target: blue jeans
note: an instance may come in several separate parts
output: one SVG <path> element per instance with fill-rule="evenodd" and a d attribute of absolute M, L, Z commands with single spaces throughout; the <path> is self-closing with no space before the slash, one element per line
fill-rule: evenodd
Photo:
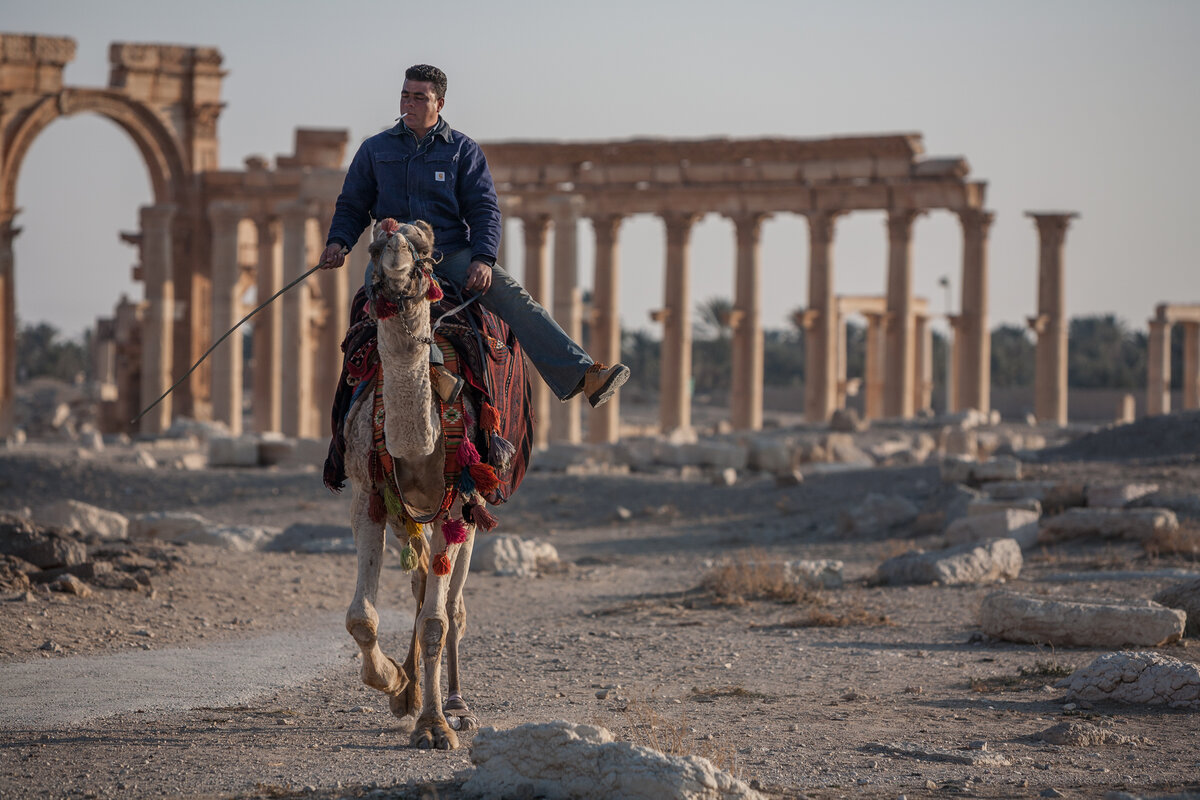
<path fill-rule="evenodd" d="M 544 308 L 530 296 L 515 278 L 498 264 L 493 267 L 492 286 L 478 301 L 488 310 L 500 317 L 512 330 L 526 355 L 554 394 L 561 400 L 566 400 L 578 393 L 586 370 L 594 363 L 592 358 L 572 340 Z M 435 266 L 435 277 L 446 286 L 463 295 L 471 260 L 471 248 L 465 248 L 443 256 L 442 261 Z M 365 279 L 369 284 L 372 268 L 368 265 Z"/>

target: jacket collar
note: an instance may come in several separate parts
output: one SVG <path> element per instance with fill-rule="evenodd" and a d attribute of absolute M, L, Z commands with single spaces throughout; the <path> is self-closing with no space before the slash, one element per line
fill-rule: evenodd
<path fill-rule="evenodd" d="M 437 136 L 443 139 L 447 143 L 453 143 L 452 130 L 446 121 L 439 115 L 438 121 L 426 136 Z M 395 126 L 387 131 L 390 134 L 397 136 L 410 136 L 416 138 L 414 133 L 401 121 L 397 122 Z"/>

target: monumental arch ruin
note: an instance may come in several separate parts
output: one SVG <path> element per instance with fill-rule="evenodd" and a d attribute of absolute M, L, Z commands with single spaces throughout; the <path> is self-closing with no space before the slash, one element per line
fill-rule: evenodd
<path fill-rule="evenodd" d="M 987 236 L 993 217 L 985 208 L 985 183 L 971 179 L 964 158 L 924 158 L 920 134 L 802 139 L 484 143 L 506 217 L 520 220 L 525 247 L 524 283 L 572 335 L 579 336 L 583 314 L 577 277 L 577 225 L 590 220 L 596 257 L 589 350 L 601 361 L 619 360 L 619 234 L 622 220 L 639 213 L 660 217 L 667 242 L 662 307 L 653 315 L 663 326 L 660 426 L 665 433 L 690 428 L 691 314 L 689 240 L 694 223 L 709 212 L 724 215 L 735 224 L 732 422 L 740 430 L 761 428 L 763 360 L 759 242 L 762 222 L 771 215 L 796 214 L 807 218 L 809 230 L 808 299 L 803 313 L 808 371 L 804 412 L 811 421 L 823 422 L 844 402 L 847 388 L 839 329 L 845 312 L 864 313 L 876 343 L 867 381 L 871 415 L 910 418 L 928 402 L 927 312 L 912 295 L 912 225 L 920 214 L 942 210 L 956 214 L 963 228 L 961 313 L 952 318 L 955 408 L 990 409 Z M 13 390 L 15 185 L 22 157 L 37 134 L 57 117 L 89 110 L 110 118 L 130 134 L 148 164 L 155 203 L 141 210 L 141 230 L 124 236 L 138 247 L 145 302 L 119 305 L 114 319 L 101 322 L 98 360 L 115 424 L 157 397 L 250 309 L 248 291 L 264 299 L 315 264 L 342 180 L 348 135 L 345 131 L 297 130 L 295 152 L 275 159 L 247 158 L 243 170 L 219 170 L 216 125 L 220 113 L 221 57 L 216 49 L 158 45 L 113 44 L 108 89 L 76 89 L 62 86 L 62 70 L 75 54 L 71 39 L 0 34 L 0 179 L 0 311 L 4 341 L 0 365 L 2 412 L 9 415 Z M 253 377 L 247 385 L 238 332 L 141 423 L 141 432 L 161 433 L 175 416 L 220 420 L 237 433 L 243 429 L 243 395 L 250 389 L 253 430 L 305 437 L 324 436 L 351 286 L 362 274 L 365 247 L 353 249 L 348 269 L 318 273 L 254 318 Z M 832 258 L 838 218 L 861 210 L 887 212 L 887 279 L 882 298 L 838 300 Z M 580 440 L 578 402 L 552 405 L 539 381 L 538 409 L 543 440 Z M 619 438 L 619 403 L 611 402 L 589 416 L 589 439 L 603 443 Z M 546 247 L 553 226 L 554 254 Z"/>

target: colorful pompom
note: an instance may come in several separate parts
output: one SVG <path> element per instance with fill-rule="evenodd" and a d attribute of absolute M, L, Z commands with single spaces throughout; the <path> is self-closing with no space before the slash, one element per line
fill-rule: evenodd
<path fill-rule="evenodd" d="M 418 557 L 414 548 L 410 545 L 406 545 L 400 552 L 400 565 L 403 571 L 408 572 L 415 568 L 418 564 Z"/>
<path fill-rule="evenodd" d="M 405 517 L 404 523 L 407 536 L 411 539 L 422 537 L 422 525 L 410 518 Z"/>
<path fill-rule="evenodd" d="M 372 522 L 379 524 L 385 523 L 386 517 L 386 507 L 383 498 L 377 493 L 370 495 L 368 510 L 368 515 Z"/>
<path fill-rule="evenodd" d="M 451 571 L 452 565 L 448 556 L 445 552 L 437 554 L 434 559 L 432 567 L 434 574 L 440 576 L 445 576 Z"/>
<path fill-rule="evenodd" d="M 400 223 L 393 218 L 386 218 L 379 223 L 379 229 L 384 233 L 390 236 L 398 232 L 400 228 Z"/>
<path fill-rule="evenodd" d="M 448 544 L 462 544 L 468 539 L 468 529 L 465 523 L 461 520 L 451 518 L 445 521 L 442 526 L 443 536 Z"/>
<path fill-rule="evenodd" d="M 498 476 L 508 472 L 516 455 L 516 448 L 506 439 L 498 435 L 492 435 L 489 448 L 488 460 L 495 470 Z"/>
<path fill-rule="evenodd" d="M 490 493 L 496 489 L 499 485 L 499 480 L 494 469 L 491 465 L 480 463 L 470 465 L 467 470 L 474 481 L 477 488 L 481 493 L 486 494 Z"/>
<path fill-rule="evenodd" d="M 476 491 L 476 484 L 472 475 L 468 469 L 463 469 L 460 474 L 457 486 L 460 492 L 464 495 L 470 495 Z"/>
<path fill-rule="evenodd" d="M 479 454 L 475 447 L 468 439 L 464 439 L 457 450 L 456 459 L 459 466 L 465 468 L 471 465 L 480 463 L 481 459 Z"/>
<path fill-rule="evenodd" d="M 480 410 L 480 426 L 484 431 L 495 432 L 499 430 L 499 414 L 496 408 L 485 401 Z"/>
<path fill-rule="evenodd" d="M 477 526 L 486 531 L 492 531 L 498 524 L 498 520 L 481 504 L 474 504 L 464 509 L 465 512 L 469 512 L 471 521 Z"/>
<path fill-rule="evenodd" d="M 443 299 L 444 293 L 437 281 L 432 276 L 429 278 L 430 284 L 427 292 L 426 299 L 430 302 L 437 302 Z"/>

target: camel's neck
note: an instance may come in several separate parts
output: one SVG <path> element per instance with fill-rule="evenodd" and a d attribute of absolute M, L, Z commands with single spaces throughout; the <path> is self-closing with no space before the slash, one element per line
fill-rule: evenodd
<path fill-rule="evenodd" d="M 385 434 L 388 450 L 394 457 L 410 460 L 430 455 L 437 441 L 432 408 L 432 394 L 429 364 L 429 345 L 415 339 L 430 337 L 429 304 L 421 301 L 412 309 L 402 309 L 394 316 L 377 323 L 377 338 L 383 385 L 383 398 L 385 413 Z"/>

